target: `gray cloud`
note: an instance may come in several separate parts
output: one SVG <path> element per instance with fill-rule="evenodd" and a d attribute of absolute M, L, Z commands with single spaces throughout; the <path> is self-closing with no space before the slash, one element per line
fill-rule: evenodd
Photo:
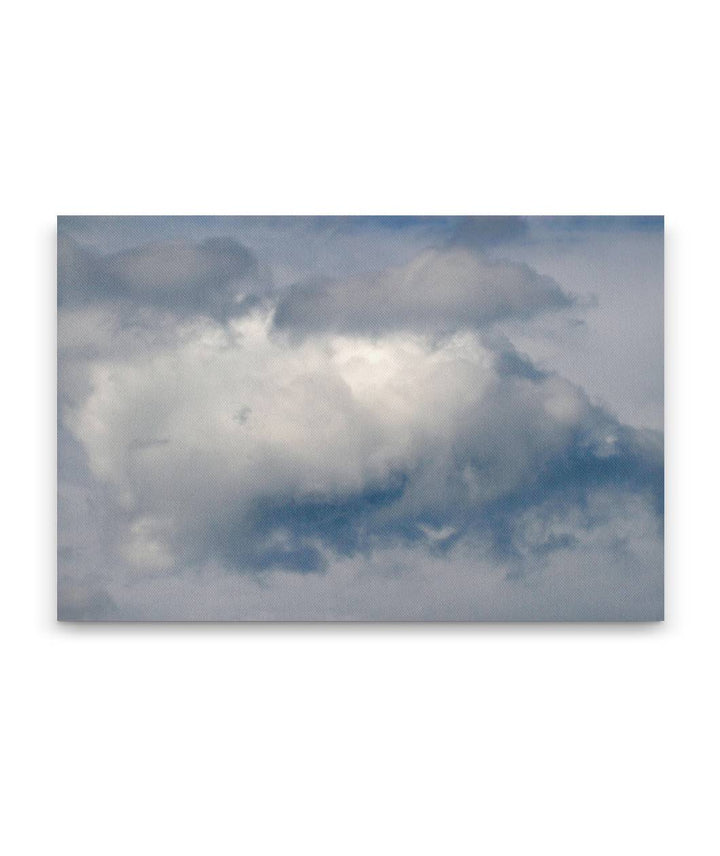
<path fill-rule="evenodd" d="M 58 616 L 61 620 L 80 621 L 99 621 L 120 619 L 122 615 L 115 601 L 105 589 L 88 589 L 81 588 L 75 589 L 71 584 L 61 586 L 59 592 Z"/>
<path fill-rule="evenodd" d="M 391 268 L 369 277 L 299 284 L 293 286 L 280 296 L 274 319 L 277 328 L 303 334 L 321 331 L 365 332 L 373 334 L 396 329 L 422 330 L 442 334 L 462 329 L 478 329 L 507 318 L 528 318 L 541 313 L 574 306 L 574 297 L 563 290 L 555 280 L 540 274 L 527 265 L 504 261 L 495 261 L 463 248 L 426 250 L 408 264 Z"/>
<path fill-rule="evenodd" d="M 129 311 L 150 307 L 179 315 L 200 314 L 222 320 L 238 312 L 236 297 L 244 281 L 258 273 L 257 260 L 250 250 L 232 238 L 208 238 L 198 243 L 185 241 L 159 242 L 108 255 L 102 255 L 82 247 L 61 231 L 58 240 L 58 301 L 61 306 L 89 305 L 104 302 L 119 304 Z"/>
<path fill-rule="evenodd" d="M 528 218 L 519 216 L 471 216 L 458 218 L 448 239 L 449 245 L 460 245 L 482 250 L 520 240 L 526 238 L 529 232 Z"/>

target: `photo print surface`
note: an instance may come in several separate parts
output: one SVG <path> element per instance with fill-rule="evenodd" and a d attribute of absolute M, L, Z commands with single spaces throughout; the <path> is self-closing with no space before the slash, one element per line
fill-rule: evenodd
<path fill-rule="evenodd" d="M 270 621 L 657 621 L 663 614 L 663 218 L 659 217 L 104 217 L 58 217 L 58 617 L 65 620 Z"/>

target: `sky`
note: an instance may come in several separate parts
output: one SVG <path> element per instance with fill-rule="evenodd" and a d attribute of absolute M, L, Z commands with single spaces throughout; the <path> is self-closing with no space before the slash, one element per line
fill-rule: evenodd
<path fill-rule="evenodd" d="M 618 620 L 658 620 L 663 616 L 663 219 L 658 217 L 502 217 L 58 217 L 58 617 L 69 620 Z"/>

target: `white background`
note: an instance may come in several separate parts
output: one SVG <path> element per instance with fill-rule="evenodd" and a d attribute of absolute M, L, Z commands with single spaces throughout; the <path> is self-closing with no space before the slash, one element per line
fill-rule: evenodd
<path fill-rule="evenodd" d="M 7 854 L 374 854 L 419 853 L 664 854 L 717 852 L 717 627 L 719 619 L 717 357 L 718 301 L 717 31 L 710 3 L 361 3 L 76 2 L 14 4 L 3 12 L 2 111 L 3 462 L 2 783 L 0 845 Z M 667 456 L 667 621 L 639 626 L 83 626 L 55 624 L 55 331 L 54 218 L 57 213 L 661 213 L 666 214 Z"/>

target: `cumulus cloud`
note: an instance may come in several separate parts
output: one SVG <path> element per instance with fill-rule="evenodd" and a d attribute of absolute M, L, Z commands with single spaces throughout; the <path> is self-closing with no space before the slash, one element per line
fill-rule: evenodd
<path fill-rule="evenodd" d="M 321 331 L 380 333 L 388 330 L 409 329 L 443 334 L 463 329 L 478 329 L 507 318 L 529 318 L 541 313 L 571 307 L 575 301 L 556 281 L 535 271 L 527 265 L 493 260 L 462 247 L 441 249 L 427 249 L 408 263 L 368 276 L 296 284 L 280 296 L 275 315 L 275 324 L 278 328 L 304 334 Z"/>
<path fill-rule="evenodd" d="M 255 252 L 234 238 L 160 242 L 105 253 L 84 249 L 71 236 L 61 244 L 59 514 L 59 615 L 68 618 L 245 618 L 624 619 L 662 616 L 663 439 L 661 433 L 634 428 L 561 374 L 521 353 L 497 327 L 573 306 L 572 294 L 525 263 L 493 260 L 461 243 L 428 249 L 382 271 L 264 292 L 262 300 L 248 300 L 259 267 Z M 132 309 L 152 312 L 140 324 Z"/>
<path fill-rule="evenodd" d="M 132 567 L 149 572 L 213 560 L 242 573 L 281 569 L 304 573 L 326 571 L 329 556 L 351 556 L 411 543 L 433 552 L 447 551 L 461 538 L 472 536 L 488 557 L 497 557 L 520 574 L 526 558 L 569 545 L 572 536 L 562 528 L 565 520 L 599 491 L 633 493 L 659 511 L 662 492 L 662 447 L 658 437 L 624 427 L 566 380 L 538 370 L 509 347 L 485 344 L 475 333 L 460 333 L 439 343 L 424 335 L 400 332 L 375 340 L 345 336 L 314 337 L 292 347 L 271 335 L 271 314 L 259 311 L 226 327 L 200 321 L 180 331 L 177 342 L 128 357 L 92 362 L 87 386 L 92 390 L 79 407 L 66 409 L 65 422 L 85 450 L 93 476 L 110 487 L 125 525 L 117 534 L 123 557 Z"/>

